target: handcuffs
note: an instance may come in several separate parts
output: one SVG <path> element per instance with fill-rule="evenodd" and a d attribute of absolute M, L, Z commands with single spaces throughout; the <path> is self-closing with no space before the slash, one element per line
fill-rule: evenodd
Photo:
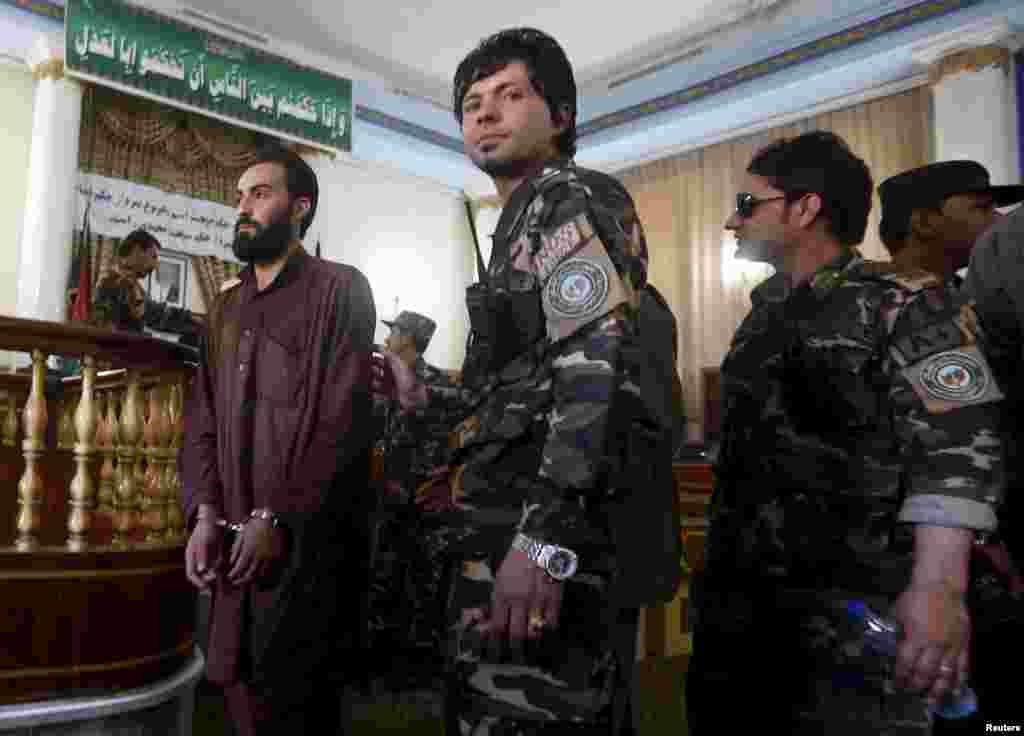
<path fill-rule="evenodd" d="M 265 520 L 270 520 L 272 529 L 281 526 L 280 517 L 273 512 L 266 509 L 258 509 L 250 512 L 249 518 L 259 518 Z M 227 531 L 234 532 L 242 532 L 249 519 L 239 522 L 232 523 L 223 518 L 218 518 L 213 520 L 214 525 L 223 528 Z M 205 520 L 201 518 L 196 521 Z"/>

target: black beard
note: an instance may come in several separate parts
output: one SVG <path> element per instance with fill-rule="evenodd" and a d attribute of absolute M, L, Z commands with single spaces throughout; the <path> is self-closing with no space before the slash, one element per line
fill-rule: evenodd
<path fill-rule="evenodd" d="M 236 257 L 241 261 L 260 264 L 272 262 L 284 255 L 288 248 L 293 235 L 293 229 L 291 223 L 285 222 L 279 222 L 266 226 L 257 225 L 257 233 L 250 234 L 239 232 L 237 227 L 232 245 L 232 249 Z"/>
<path fill-rule="evenodd" d="M 508 179 L 513 179 L 522 176 L 531 169 L 532 162 L 515 159 L 490 159 L 485 156 L 480 159 L 474 161 L 475 165 L 482 171 L 493 178 Z"/>
<path fill-rule="evenodd" d="M 734 258 L 738 260 L 743 260 L 755 263 L 764 263 L 775 266 L 785 248 L 778 241 L 771 239 L 752 239 L 748 240 L 742 240 L 738 242 Z"/>

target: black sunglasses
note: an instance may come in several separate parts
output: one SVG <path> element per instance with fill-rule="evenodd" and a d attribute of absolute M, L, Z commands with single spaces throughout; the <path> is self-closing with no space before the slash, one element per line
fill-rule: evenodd
<path fill-rule="evenodd" d="M 758 198 L 749 192 L 738 192 L 736 200 L 736 212 L 738 216 L 745 219 L 752 217 L 756 209 L 760 204 L 777 200 L 786 199 L 785 195 L 763 198 Z"/>

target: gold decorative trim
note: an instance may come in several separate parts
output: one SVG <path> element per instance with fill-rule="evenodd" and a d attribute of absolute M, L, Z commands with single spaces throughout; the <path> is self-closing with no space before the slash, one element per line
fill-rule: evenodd
<path fill-rule="evenodd" d="M 59 80 L 64 77 L 64 60 L 59 58 L 54 58 L 42 62 L 36 65 L 32 69 L 33 76 L 37 80 L 42 80 L 46 79 Z"/>
<path fill-rule="evenodd" d="M 92 570 L 87 569 L 79 570 L 20 570 L 0 572 L 0 581 L 29 580 L 95 579 L 140 576 L 148 576 L 180 571 L 184 573 L 184 562 L 156 566 L 133 568 L 120 570 L 116 569 Z"/>
<path fill-rule="evenodd" d="M 127 669 L 153 663 L 192 652 L 195 640 L 191 638 L 173 648 L 151 655 L 99 664 L 83 665 L 72 665 L 64 667 L 46 667 L 24 668 L 4 671 L 0 669 L 0 680 L 7 680 L 34 677 L 38 678 L 62 676 L 73 676 L 85 674 L 99 673 Z"/>
<path fill-rule="evenodd" d="M 1008 71 L 1010 62 L 1010 52 L 1006 47 L 994 45 L 988 45 L 963 50 L 950 55 L 933 64 L 929 72 L 930 81 L 933 85 L 943 80 L 968 71 L 973 72 L 992 67 L 998 67 Z"/>

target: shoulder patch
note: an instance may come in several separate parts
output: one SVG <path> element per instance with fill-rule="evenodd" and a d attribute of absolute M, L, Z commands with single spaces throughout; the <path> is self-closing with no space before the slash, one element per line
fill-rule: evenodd
<path fill-rule="evenodd" d="M 228 280 L 222 283 L 219 290 L 220 293 L 223 293 L 235 287 L 240 285 L 242 282 L 240 278 L 235 277 Z"/>
<path fill-rule="evenodd" d="M 547 324 L 548 335 L 553 342 L 571 335 L 594 320 L 608 313 L 618 306 L 629 301 L 626 288 L 599 238 L 594 238 L 571 257 L 561 261 L 551 274 L 543 289 L 542 298 Z"/>
<path fill-rule="evenodd" d="M 553 230 L 540 235 L 541 245 L 540 249 L 532 258 L 533 269 L 541 283 L 546 283 L 549 277 L 559 263 L 583 247 L 594 235 L 594 230 L 585 214 L 581 214 Z"/>
<path fill-rule="evenodd" d="M 984 357 L 975 345 L 965 348 L 937 353 L 903 370 L 903 374 L 928 411 L 933 414 L 945 413 L 962 407 L 993 402 L 1004 398 Z"/>

